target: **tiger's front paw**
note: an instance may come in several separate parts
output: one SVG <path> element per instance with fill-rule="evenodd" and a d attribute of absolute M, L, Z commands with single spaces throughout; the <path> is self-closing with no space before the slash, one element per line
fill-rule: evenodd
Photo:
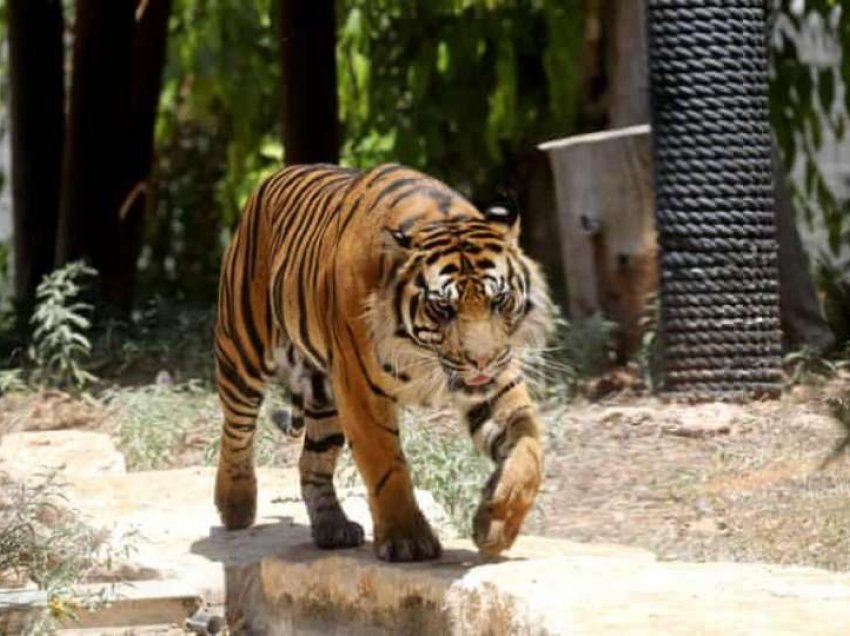
<path fill-rule="evenodd" d="M 541 479 L 541 464 L 540 449 L 536 439 L 521 439 L 507 458 L 491 477 L 484 491 L 484 497 L 475 514 L 473 521 L 473 540 L 481 553 L 488 556 L 494 556 L 507 549 L 513 544 L 538 492 Z"/>
<path fill-rule="evenodd" d="M 333 549 L 357 547 L 364 543 L 364 532 L 361 525 L 348 519 L 341 514 L 332 518 L 323 520 L 312 525 L 311 532 L 315 545 L 322 549 Z"/>
<path fill-rule="evenodd" d="M 440 557 L 442 550 L 440 542 L 421 512 L 417 511 L 415 517 L 407 524 L 401 524 L 384 528 L 376 527 L 374 545 L 376 556 L 382 560 L 392 562 L 402 562 L 432 560 Z"/>
<path fill-rule="evenodd" d="M 253 469 L 248 473 L 241 472 L 230 474 L 225 469 L 219 468 L 216 481 L 215 496 L 215 502 L 222 524 L 229 530 L 243 529 L 253 524 L 256 512 L 257 484 Z"/>

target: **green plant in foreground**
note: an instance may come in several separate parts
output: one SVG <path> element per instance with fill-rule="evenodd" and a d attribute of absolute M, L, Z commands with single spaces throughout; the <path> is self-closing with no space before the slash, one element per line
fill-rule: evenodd
<path fill-rule="evenodd" d="M 829 399 L 828 403 L 832 415 L 836 420 L 842 429 L 843 435 L 837 442 L 834 447 L 821 464 L 821 469 L 825 468 L 836 460 L 845 455 L 850 447 L 850 396 L 846 395 Z"/>
<path fill-rule="evenodd" d="M 840 366 L 840 364 L 827 359 L 815 349 L 807 345 L 786 355 L 783 360 L 783 364 L 789 371 L 790 377 L 789 382 L 793 385 L 804 383 L 808 384 L 820 379 L 826 379 L 834 376 Z"/>
<path fill-rule="evenodd" d="M 635 354 L 635 361 L 638 366 L 642 378 L 649 392 L 654 393 L 663 385 L 663 364 L 659 336 L 660 310 L 658 293 L 654 293 L 647 298 L 639 319 L 639 328 L 642 334 L 640 346 Z"/>
<path fill-rule="evenodd" d="M 14 484 L 0 474 L 0 576 L 14 575 L 19 581 L 30 581 L 47 594 L 47 604 L 43 611 L 35 614 L 23 633 L 34 634 L 52 633 L 63 621 L 75 619 L 79 610 L 105 603 L 109 589 L 105 587 L 94 593 L 80 593 L 77 588 L 94 571 L 105 567 L 109 569 L 119 550 L 111 541 L 108 533 L 94 529 L 81 521 L 77 512 L 69 508 L 60 483 L 51 474 L 35 485 Z M 125 558 L 133 548 L 129 537 L 121 537 L 120 550 Z"/>
<path fill-rule="evenodd" d="M 87 316 L 92 310 L 92 306 L 77 299 L 83 288 L 80 281 L 85 277 L 95 276 L 96 272 L 81 262 L 73 262 L 47 275 L 38 286 L 36 291 L 37 305 L 30 322 L 34 327 L 28 355 L 34 366 L 30 380 L 36 384 L 68 389 L 80 389 L 97 378 L 83 368 L 83 361 L 91 354 L 91 343 L 87 336 L 91 323 Z"/>
<path fill-rule="evenodd" d="M 208 434 L 201 437 L 214 437 L 220 417 L 218 402 L 214 395 L 198 383 L 191 382 L 177 385 L 152 385 L 135 388 L 116 388 L 107 390 L 102 397 L 114 414 L 117 424 L 118 447 L 125 456 L 128 469 L 133 471 L 165 469 L 174 466 L 177 456 L 186 443 L 186 438 L 190 431 L 208 429 Z"/>
<path fill-rule="evenodd" d="M 0 396 L 11 393 L 25 391 L 27 387 L 22 370 L 18 368 L 0 370 Z"/>
<path fill-rule="evenodd" d="M 222 415 L 218 396 L 203 382 L 193 380 L 188 382 L 169 385 L 150 385 L 132 388 L 116 387 L 106 390 L 102 397 L 110 409 L 117 426 L 118 445 L 131 471 L 158 470 L 200 462 L 214 465 L 217 461 L 220 439 Z M 269 390 L 264 407 L 259 417 L 254 446 L 254 461 L 259 466 L 287 466 L 287 445 L 293 443 L 283 438 L 270 419 L 270 411 L 283 407 L 283 403 L 273 390 Z"/>
<path fill-rule="evenodd" d="M 422 412 L 416 411 L 405 417 L 403 436 L 404 451 L 409 464 L 413 480 L 417 487 L 430 491 L 438 503 L 442 505 L 457 528 L 463 531 L 470 529 L 472 517 L 481 497 L 481 491 L 493 468 L 491 462 L 477 451 L 466 434 L 432 418 L 424 418 Z"/>

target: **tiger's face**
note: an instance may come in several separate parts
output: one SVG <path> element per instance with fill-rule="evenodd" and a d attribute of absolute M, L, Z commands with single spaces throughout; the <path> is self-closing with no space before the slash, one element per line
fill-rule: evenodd
<path fill-rule="evenodd" d="M 423 226 L 411 236 L 394 234 L 394 238 L 404 251 L 405 257 L 388 289 L 392 309 L 396 359 L 402 359 L 402 366 L 428 369 L 433 379 L 437 367 L 449 393 L 484 394 L 493 386 L 498 375 L 508 369 L 525 346 L 542 344 L 548 314 L 549 302 L 545 287 L 534 263 L 524 256 L 517 245 L 518 221 L 515 214 L 503 207 L 489 209 L 485 218 L 453 218 Z"/>

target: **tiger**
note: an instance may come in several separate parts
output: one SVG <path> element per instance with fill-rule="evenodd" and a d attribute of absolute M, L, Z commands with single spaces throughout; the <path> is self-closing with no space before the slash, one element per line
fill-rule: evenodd
<path fill-rule="evenodd" d="M 303 444 L 298 464 L 301 494 L 307 509 L 313 543 L 321 549 L 350 548 L 364 544 L 364 529 L 343 512 L 333 482 L 336 461 L 346 442 L 367 491 L 376 558 L 387 561 L 417 561 L 439 558 L 443 547 L 416 502 L 411 476 L 400 442 L 399 409 L 411 405 L 454 405 L 475 446 L 495 462 L 472 520 L 472 537 L 481 555 L 495 556 L 512 546 L 540 488 L 543 462 L 540 419 L 523 375 L 523 352 L 543 346 L 552 322 L 552 305 L 542 271 L 519 247 L 519 216 L 515 205 L 499 203 L 479 209 L 441 181 L 408 167 L 391 163 L 364 170 L 321 164 L 287 166 L 262 182 L 250 196 L 222 263 L 215 337 L 216 385 L 224 415 L 215 486 L 215 504 L 226 529 L 242 529 L 255 522 L 257 490 L 253 449 L 259 411 L 268 382 L 283 382 L 291 391 L 291 426 L 303 429 Z"/>

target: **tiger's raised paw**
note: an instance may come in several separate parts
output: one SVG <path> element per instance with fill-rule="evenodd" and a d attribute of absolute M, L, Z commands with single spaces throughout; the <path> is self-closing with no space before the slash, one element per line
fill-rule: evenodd
<path fill-rule="evenodd" d="M 364 544 L 364 532 L 361 525 L 344 517 L 341 517 L 312 526 L 311 532 L 314 543 L 319 549 L 336 549 L 356 547 Z"/>
<path fill-rule="evenodd" d="M 375 554 L 379 559 L 390 562 L 405 562 L 431 560 L 439 558 L 442 553 L 441 544 L 428 523 L 420 513 L 419 519 L 409 528 L 393 528 L 380 532 L 376 530 L 376 536 L 374 542 Z"/>
<path fill-rule="evenodd" d="M 473 519 L 473 539 L 480 552 L 487 556 L 495 556 L 510 547 L 516 539 L 523 522 L 531 508 L 539 488 L 541 476 L 541 466 L 537 442 L 529 441 L 526 445 L 521 441 L 507 460 L 494 472 L 484 489 L 483 498 L 477 509 Z"/>

